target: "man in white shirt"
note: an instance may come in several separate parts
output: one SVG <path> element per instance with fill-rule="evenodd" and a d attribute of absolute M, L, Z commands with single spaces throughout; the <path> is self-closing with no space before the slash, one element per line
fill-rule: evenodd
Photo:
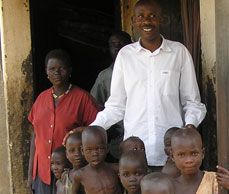
<path fill-rule="evenodd" d="M 105 109 L 97 114 L 96 120 L 90 125 L 98 125 L 107 129 L 113 124 L 124 118 L 124 140 L 130 136 L 137 136 L 142 139 L 145 144 L 147 158 L 149 166 L 164 166 L 166 159 L 163 141 L 164 135 L 167 129 L 171 127 L 180 127 L 184 126 L 192 128 L 196 127 L 201 123 L 205 116 L 206 112 L 206 107 L 201 101 L 194 68 L 192 58 L 185 46 L 180 43 L 164 39 L 160 34 L 160 25 L 163 21 L 161 9 L 158 3 L 153 0 L 141 0 L 136 3 L 134 10 L 133 23 L 140 36 L 139 41 L 128 45 L 122 48 L 119 52 L 115 62 L 112 78 L 111 87 L 111 95 L 105 105 Z"/>

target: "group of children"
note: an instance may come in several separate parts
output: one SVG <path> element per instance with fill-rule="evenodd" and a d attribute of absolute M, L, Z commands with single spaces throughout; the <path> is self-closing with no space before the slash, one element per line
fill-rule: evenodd
<path fill-rule="evenodd" d="M 148 166 L 145 151 L 144 143 L 140 138 L 132 136 L 125 140 L 120 145 L 121 156 L 118 163 L 109 163 L 105 162 L 106 155 L 108 151 L 107 146 L 107 135 L 105 130 L 98 126 L 88 126 L 90 127 L 76 128 L 67 134 L 63 142 L 63 146 L 59 147 L 52 153 L 51 164 L 51 169 L 57 180 L 56 184 L 57 188 L 57 194 L 98 194 L 102 193 L 119 194 L 123 193 L 134 194 L 195 194 L 218 194 L 218 183 L 226 188 L 227 185 L 221 184 L 222 180 L 223 172 L 210 172 L 199 170 L 204 156 L 204 151 L 200 134 L 196 129 L 170 128 L 166 133 L 164 137 L 165 148 L 165 152 L 169 157 L 161 172 L 152 172 Z M 225 169 L 217 167 L 222 171 Z"/>

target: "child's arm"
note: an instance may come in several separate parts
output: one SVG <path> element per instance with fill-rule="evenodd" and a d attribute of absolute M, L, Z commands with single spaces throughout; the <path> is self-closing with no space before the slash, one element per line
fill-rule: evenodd
<path fill-rule="evenodd" d="M 62 187 L 61 189 L 62 185 L 62 184 L 60 180 L 61 179 L 57 180 L 56 184 L 57 190 L 56 194 L 61 194 L 62 192 Z"/>
<path fill-rule="evenodd" d="M 220 171 L 216 172 L 216 177 L 219 184 L 220 185 L 224 187 L 225 189 L 229 190 L 229 171 L 224 168 L 220 166 L 217 166 L 217 169 Z"/>
<path fill-rule="evenodd" d="M 73 175 L 72 188 L 72 194 L 78 194 L 80 189 L 80 185 L 81 179 L 80 173 L 77 169 L 77 171 L 75 171 Z"/>
<path fill-rule="evenodd" d="M 107 163 L 116 173 L 117 175 L 119 172 L 119 167 L 118 163 Z"/>

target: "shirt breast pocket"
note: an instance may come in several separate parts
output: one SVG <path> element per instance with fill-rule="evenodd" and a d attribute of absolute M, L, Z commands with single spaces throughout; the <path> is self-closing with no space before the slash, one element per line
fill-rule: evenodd
<path fill-rule="evenodd" d="M 176 71 L 166 70 L 161 70 L 159 80 L 157 85 L 159 93 L 162 95 L 170 96 L 171 95 L 175 96 L 174 95 L 178 96 L 179 94 L 179 89 L 180 85 L 179 83 L 180 77 L 180 73 Z"/>

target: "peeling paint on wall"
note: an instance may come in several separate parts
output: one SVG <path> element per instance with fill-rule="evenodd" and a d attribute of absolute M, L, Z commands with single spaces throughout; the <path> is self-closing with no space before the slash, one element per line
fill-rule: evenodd
<path fill-rule="evenodd" d="M 29 159 L 30 142 L 31 136 L 31 130 L 29 130 L 31 127 L 27 118 L 29 113 L 30 108 L 32 105 L 32 103 L 28 103 L 27 99 L 30 99 L 31 97 L 31 93 L 33 93 L 33 87 L 32 89 L 33 83 L 33 79 L 32 58 L 32 54 L 30 50 L 30 53 L 27 58 L 23 61 L 21 70 L 23 74 L 24 76 L 25 74 L 25 82 L 26 86 L 23 90 L 21 94 L 21 105 L 22 107 L 26 107 L 28 108 L 24 109 L 22 118 L 21 123 L 21 132 L 23 135 L 21 141 L 22 148 L 21 149 L 21 153 L 23 157 L 22 160 L 24 161 L 23 164 L 23 171 L 24 179 L 27 179 L 27 174 Z"/>

